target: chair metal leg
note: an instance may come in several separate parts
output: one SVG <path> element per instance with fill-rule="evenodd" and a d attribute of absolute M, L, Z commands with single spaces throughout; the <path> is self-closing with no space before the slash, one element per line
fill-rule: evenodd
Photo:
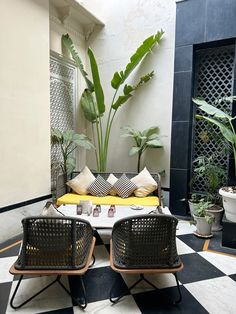
<path fill-rule="evenodd" d="M 55 283 L 56 282 L 58 281 L 60 276 L 59 276 L 49 284 L 40 290 L 35 294 L 33 295 L 29 298 L 19 305 L 17 305 L 17 306 L 13 304 L 15 296 L 17 292 L 21 282 L 23 278 L 23 275 L 21 275 L 16 287 L 14 291 L 10 301 L 10 305 L 13 309 L 17 309 L 21 307 L 26 304 L 34 298 L 40 294 Z"/>
<path fill-rule="evenodd" d="M 75 298 L 71 293 L 64 285 L 61 281 L 58 281 L 58 282 L 61 286 L 73 300 L 81 309 L 85 309 L 87 306 L 87 299 L 85 287 L 84 282 L 82 276 L 79 276 L 80 278 L 82 288 L 84 303 L 81 303 L 78 298 Z"/>
<path fill-rule="evenodd" d="M 115 298 L 112 298 L 112 294 L 113 290 L 115 287 L 116 283 L 114 283 L 110 291 L 110 296 L 109 298 L 111 302 L 115 304 L 116 303 L 124 296 L 126 295 L 126 293 L 122 293 L 119 297 Z M 142 274 L 140 274 L 140 278 L 134 283 L 129 287 L 128 288 L 129 293 L 137 284 L 143 280 L 144 280 L 142 276 Z"/>
<path fill-rule="evenodd" d="M 154 288 L 154 289 L 160 291 L 162 294 L 162 290 L 157 287 L 144 276 L 144 274 L 140 274 L 140 278 L 133 284 L 129 287 L 128 288 L 129 293 L 134 287 L 142 281 L 144 281 Z M 177 304 L 181 302 L 182 298 L 182 296 L 178 279 L 177 274 L 178 273 L 173 273 L 173 274 L 175 277 L 177 285 L 177 289 L 179 294 L 179 298 L 176 300 L 171 300 L 168 296 L 163 293 L 168 299 L 173 304 Z M 113 298 L 112 295 L 113 290 L 115 287 L 116 283 L 114 283 L 110 291 L 110 296 L 109 298 L 111 302 L 115 304 L 116 303 L 124 296 L 126 295 L 126 293 L 122 293 L 121 295 L 116 298 Z"/>
<path fill-rule="evenodd" d="M 173 304 L 177 304 L 181 302 L 182 300 L 182 296 L 179 283 L 177 275 L 177 273 L 172 274 L 174 275 L 176 280 L 178 293 L 179 293 L 179 298 L 177 300 L 173 301 Z"/>
<path fill-rule="evenodd" d="M 69 290 L 65 287 L 63 283 L 60 281 L 61 275 L 58 275 L 55 280 L 54 280 L 36 293 L 26 300 L 19 305 L 14 305 L 13 302 L 24 275 L 21 275 L 16 287 L 14 291 L 10 301 L 10 305 L 13 309 L 17 309 L 21 307 L 29 302 L 34 298 L 40 294 L 55 283 L 58 282 L 61 287 L 67 292 L 74 301 L 81 309 L 85 309 L 87 305 L 87 300 L 85 288 L 82 276 L 80 276 L 81 283 L 83 295 L 84 303 L 79 302 L 79 300 L 73 297 Z"/>

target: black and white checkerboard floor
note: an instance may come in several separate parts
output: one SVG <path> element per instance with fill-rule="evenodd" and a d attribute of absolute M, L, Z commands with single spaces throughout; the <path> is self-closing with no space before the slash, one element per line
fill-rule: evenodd
<path fill-rule="evenodd" d="M 84 313 L 100 313 L 104 314 L 123 313 L 188 313 L 236 314 L 236 250 L 221 248 L 220 243 L 221 233 L 215 233 L 214 238 L 206 241 L 195 237 L 191 232 L 196 228 L 185 221 L 180 220 L 178 225 L 177 236 L 178 251 L 185 266 L 178 276 L 180 281 L 183 300 L 179 305 L 169 305 L 160 293 L 143 283 L 133 290 L 132 294 L 128 294 L 115 305 L 111 304 L 109 300 L 109 291 L 112 284 L 117 281 L 117 290 L 124 290 L 138 276 L 132 275 L 122 276 L 112 271 L 109 265 L 109 233 L 100 231 L 97 239 L 95 251 L 96 263 L 85 275 L 85 282 L 89 303 Z M 15 311 L 9 305 L 9 299 L 18 281 L 7 271 L 16 259 L 20 244 L 15 244 L 19 237 L 8 241 L 0 246 L 0 314 L 7 313 L 79 313 L 83 312 L 78 307 L 74 306 L 71 299 L 60 286 L 56 284 L 44 292 L 22 308 Z M 15 302 L 21 302 L 28 297 L 52 279 L 43 275 L 42 277 L 27 278 L 23 280 Z M 151 280 L 168 294 L 176 293 L 174 275 L 162 274 L 164 275 L 152 275 Z M 64 282 L 70 289 L 74 295 L 78 295 L 80 283 L 77 277 L 64 277 Z"/>

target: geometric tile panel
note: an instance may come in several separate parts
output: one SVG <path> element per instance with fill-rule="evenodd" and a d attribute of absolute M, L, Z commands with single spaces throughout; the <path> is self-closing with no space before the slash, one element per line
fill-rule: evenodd
<path fill-rule="evenodd" d="M 217 98 L 224 96 L 228 96 L 232 95 L 233 87 L 234 46 L 230 45 L 226 46 L 204 49 L 202 49 L 195 52 L 195 67 L 194 90 L 194 97 L 203 97 L 207 102 L 211 103 Z M 222 143 L 218 128 L 202 120 L 195 120 L 195 114 L 202 114 L 201 110 L 200 110 L 194 106 L 193 115 L 193 136 L 192 161 L 198 157 L 203 155 L 209 157 L 213 154 L 222 150 Z M 192 192 L 200 192 L 205 190 L 205 183 L 203 178 L 193 183 Z M 224 154 L 218 155 L 218 161 L 219 165 L 227 167 L 228 165 L 228 158 Z M 219 109 L 223 110 L 231 114 L 232 108 L 231 104 L 222 103 L 217 105 Z"/>
<path fill-rule="evenodd" d="M 73 129 L 74 125 L 74 111 L 76 99 L 76 68 L 72 65 L 58 58 L 51 56 L 50 59 L 50 118 L 51 128 L 56 128 L 62 131 L 69 129 Z M 51 172 L 52 190 L 54 189 L 55 183 L 55 178 L 57 177 L 59 169 L 58 168 L 58 162 L 62 160 L 62 156 L 59 147 L 55 144 L 51 149 Z"/>

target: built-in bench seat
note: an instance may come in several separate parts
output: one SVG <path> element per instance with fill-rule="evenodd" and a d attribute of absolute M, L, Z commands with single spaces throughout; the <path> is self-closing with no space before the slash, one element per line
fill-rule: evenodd
<path fill-rule="evenodd" d="M 58 176 L 56 188 L 57 205 L 70 204 L 79 204 L 81 200 L 91 200 L 94 204 L 107 205 L 113 204 L 118 205 L 130 205 L 135 204 L 133 205 L 152 206 L 157 206 L 161 205 L 161 181 L 159 173 L 151 173 L 152 177 L 157 183 L 157 188 L 152 194 L 145 197 L 137 197 L 133 195 L 127 198 L 122 198 L 118 196 L 104 196 L 104 197 L 88 195 L 81 195 L 72 192 L 70 188 L 65 185 L 65 179 L 64 175 Z M 100 175 L 106 180 L 111 173 L 98 172 L 98 173 L 93 172 L 94 176 Z M 124 174 L 130 179 L 137 175 L 139 173 L 133 173 L 129 172 Z M 71 179 L 77 176 L 80 172 L 73 172 L 71 175 Z M 118 178 L 124 173 L 112 173 Z"/>

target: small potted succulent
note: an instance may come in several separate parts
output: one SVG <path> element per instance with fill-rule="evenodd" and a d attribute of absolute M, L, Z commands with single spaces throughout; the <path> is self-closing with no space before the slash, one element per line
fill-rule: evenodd
<path fill-rule="evenodd" d="M 195 208 L 194 220 L 196 221 L 196 231 L 197 232 L 193 233 L 199 237 L 205 238 L 212 237 L 212 233 L 211 232 L 213 223 L 215 218 L 214 217 L 211 213 L 208 212 L 208 209 L 214 204 L 212 204 L 204 199 L 201 199 L 197 204 Z"/>

